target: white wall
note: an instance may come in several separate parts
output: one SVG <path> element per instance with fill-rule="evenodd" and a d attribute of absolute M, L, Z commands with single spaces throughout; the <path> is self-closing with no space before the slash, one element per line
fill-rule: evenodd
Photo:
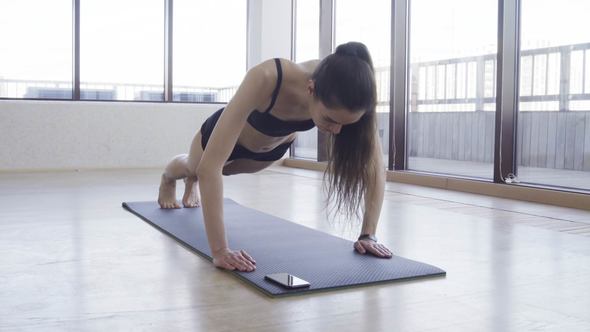
<path fill-rule="evenodd" d="M 224 105 L 103 102 L 0 100 L 0 171 L 111 168 L 163 167 L 173 155 L 187 152 L 194 135 L 204 120 L 214 111 Z M 275 57 L 290 58 L 291 50 L 291 0 L 250 0 L 248 12 L 250 24 L 248 34 L 248 67 L 252 66 L 264 60 Z"/>
<path fill-rule="evenodd" d="M 206 117 L 221 106 L 217 105 L 141 103 L 105 102 L 29 101 L 11 101 L 5 100 L 0 102 L 0 171 L 17 170 L 34 170 L 157 167 L 163 167 L 173 155 L 187 152 L 193 137 Z"/>

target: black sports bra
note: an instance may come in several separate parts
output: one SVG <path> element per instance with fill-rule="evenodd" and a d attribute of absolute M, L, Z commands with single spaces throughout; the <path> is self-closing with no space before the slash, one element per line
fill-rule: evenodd
<path fill-rule="evenodd" d="M 277 83 L 272 95 L 271 103 L 267 109 L 263 112 L 255 110 L 251 113 L 247 119 L 247 122 L 258 131 L 268 136 L 279 137 L 287 136 L 296 131 L 307 131 L 315 126 L 313 120 L 293 121 L 287 121 L 277 118 L 270 113 L 270 111 L 276 102 L 282 81 L 282 67 L 279 59 L 275 58 L 278 76 Z"/>

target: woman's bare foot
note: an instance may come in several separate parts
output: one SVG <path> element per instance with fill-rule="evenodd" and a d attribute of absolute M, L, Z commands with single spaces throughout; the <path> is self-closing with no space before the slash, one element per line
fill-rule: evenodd
<path fill-rule="evenodd" d="M 159 192 L 158 202 L 161 208 L 165 209 L 180 208 L 180 207 L 176 200 L 176 180 L 172 179 L 168 179 L 165 174 L 162 174 L 160 187 Z"/>
<path fill-rule="evenodd" d="M 185 183 L 185 190 L 182 201 L 185 208 L 189 208 L 200 207 L 200 201 L 199 192 L 197 186 L 197 179 L 188 177 L 184 179 Z"/>

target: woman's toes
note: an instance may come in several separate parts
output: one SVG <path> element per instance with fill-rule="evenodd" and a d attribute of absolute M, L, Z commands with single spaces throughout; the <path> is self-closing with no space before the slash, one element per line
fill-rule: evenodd
<path fill-rule="evenodd" d="M 196 201 L 189 199 L 185 200 L 183 200 L 183 203 L 184 207 L 189 208 L 193 208 L 198 207 L 200 206 L 200 202 L 198 200 Z"/>

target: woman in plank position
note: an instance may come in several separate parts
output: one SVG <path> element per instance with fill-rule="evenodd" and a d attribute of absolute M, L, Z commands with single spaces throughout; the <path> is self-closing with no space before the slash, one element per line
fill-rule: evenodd
<path fill-rule="evenodd" d="M 321 130 L 331 134 L 327 175 L 329 185 L 328 198 L 335 201 L 335 207 L 351 215 L 358 211 L 364 198 L 364 209 L 361 235 L 353 247 L 361 254 L 369 253 L 378 257 L 391 258 L 392 252 L 376 240 L 375 234 L 384 194 L 385 173 L 376 126 L 376 88 L 372 61 L 366 46 L 357 42 L 350 42 L 337 47 L 336 51 L 321 61 L 317 60 L 297 64 L 284 59 L 268 60 L 250 69 L 230 102 L 207 119 L 193 139 L 189 154 L 178 155 L 171 160 L 161 178 L 158 202 L 162 208 L 180 208 L 175 196 L 175 184 L 177 179 L 185 179 L 185 189 L 182 202 L 185 208 L 202 206 L 206 232 L 215 266 L 231 270 L 254 271 L 256 262 L 245 250 L 231 250 L 227 242 L 223 220 L 223 190 L 222 175 L 258 172 L 282 157 L 296 137 L 296 132 L 308 130 L 316 126 Z"/>

